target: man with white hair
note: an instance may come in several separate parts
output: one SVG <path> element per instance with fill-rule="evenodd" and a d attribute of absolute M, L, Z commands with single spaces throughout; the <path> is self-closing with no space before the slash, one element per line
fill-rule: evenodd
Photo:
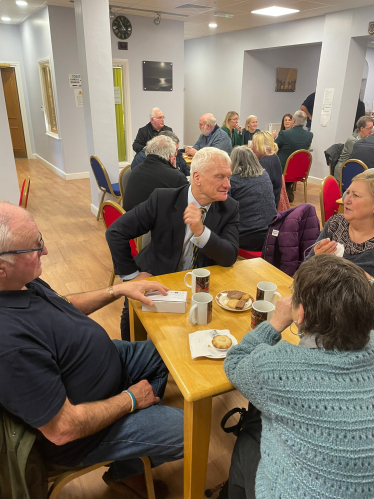
<path fill-rule="evenodd" d="M 184 174 L 176 168 L 176 160 L 177 148 L 175 142 L 169 137 L 163 135 L 159 135 L 148 142 L 146 148 L 146 159 L 132 171 L 129 177 L 123 201 L 123 207 L 127 212 L 142 202 L 146 201 L 156 188 L 176 188 L 190 184 Z"/>
<path fill-rule="evenodd" d="M 227 153 L 216 148 L 206 147 L 196 153 L 191 165 L 191 185 L 173 189 L 155 189 L 148 199 L 120 217 L 107 229 L 106 236 L 114 264 L 116 275 L 120 275 L 123 280 L 139 279 L 157 275 L 214 265 L 226 267 L 233 265 L 237 258 L 239 246 L 239 236 L 238 232 L 239 216 L 238 203 L 227 195 L 230 187 L 231 162 Z M 133 259 L 129 241 L 146 233 L 151 230 L 151 242 Z M 121 324 L 122 339 L 129 338 L 128 312 L 125 306 Z"/>
<path fill-rule="evenodd" d="M 142 150 L 146 146 L 147 142 L 156 136 L 162 131 L 168 130 L 169 132 L 173 129 L 165 125 L 164 126 L 165 117 L 163 113 L 160 109 L 156 107 L 151 110 L 150 115 L 150 122 L 142 128 L 139 128 L 136 138 L 133 144 L 133 150 L 137 153 Z"/>
<path fill-rule="evenodd" d="M 230 137 L 217 125 L 215 117 L 210 113 L 206 113 L 200 117 L 199 126 L 201 134 L 197 141 L 193 147 L 187 147 L 185 151 L 189 156 L 194 156 L 198 150 L 207 147 L 213 147 L 225 151 L 229 156 L 232 150 L 232 145 Z"/>
<path fill-rule="evenodd" d="M 42 259 L 48 252 L 36 223 L 26 210 L 8 203 L 0 202 L 0 400 L 0 413 L 4 409 L 33 428 L 37 432 L 38 447 L 46 463 L 71 467 L 113 461 L 109 471 L 102 477 L 108 485 L 118 489 L 126 490 L 125 478 L 143 472 L 139 456 L 149 456 L 153 465 L 181 458 L 183 454 L 183 412 L 178 409 L 160 405 L 169 372 L 151 341 L 133 343 L 111 340 L 105 330 L 88 315 L 121 297 L 128 296 L 143 302 L 150 301 L 143 294 L 148 289 L 155 289 L 166 295 L 165 288 L 156 282 L 138 281 L 111 286 L 105 289 L 64 296 L 59 295 L 40 279 Z"/>
<path fill-rule="evenodd" d="M 283 171 L 284 171 L 287 160 L 290 155 L 297 150 L 304 149 L 308 150 L 311 144 L 313 137 L 313 133 L 304 129 L 307 121 L 307 114 L 303 111 L 299 110 L 294 113 L 293 118 L 295 124 L 292 129 L 280 131 L 275 141 L 278 146 L 278 153 L 277 153 L 281 163 Z M 292 189 L 292 183 L 287 182 L 286 185 L 288 197 L 290 202 L 293 202 L 294 196 Z"/>

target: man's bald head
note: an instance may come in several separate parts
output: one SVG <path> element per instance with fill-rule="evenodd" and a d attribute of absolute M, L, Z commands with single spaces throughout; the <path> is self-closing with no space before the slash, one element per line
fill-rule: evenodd
<path fill-rule="evenodd" d="M 0 253 L 12 250 L 16 242 L 23 238 L 27 239 L 30 231 L 34 230 L 36 224 L 31 214 L 23 208 L 4 201 L 0 201 Z M 12 264 L 15 258 L 11 255 L 2 255 L 0 258 Z"/>
<path fill-rule="evenodd" d="M 206 136 L 212 131 L 216 124 L 216 120 L 213 114 L 209 113 L 204 113 L 200 118 L 199 123 L 199 127 L 200 129 L 202 134 Z"/>

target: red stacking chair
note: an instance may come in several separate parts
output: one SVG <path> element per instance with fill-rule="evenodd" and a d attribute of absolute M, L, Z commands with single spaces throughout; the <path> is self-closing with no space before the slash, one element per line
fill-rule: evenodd
<path fill-rule="evenodd" d="M 126 212 L 121 206 L 116 203 L 112 201 L 105 201 L 101 206 L 101 212 L 106 229 L 116 220 Z M 132 256 L 135 257 L 138 253 L 136 242 L 132 239 L 130 242 Z M 109 286 L 113 284 L 115 277 L 115 272 L 113 267 L 113 269 L 110 277 Z"/>
<path fill-rule="evenodd" d="M 28 198 L 30 187 L 30 176 L 28 176 L 23 182 L 20 195 L 19 206 L 25 208 L 26 210 L 27 206 Z"/>
<path fill-rule="evenodd" d="M 97 156 L 90 156 L 90 162 L 93 173 L 99 189 L 103 193 L 101 198 L 98 212 L 97 216 L 97 220 L 99 220 L 104 199 L 106 193 L 107 193 L 118 199 L 118 203 L 122 202 L 121 201 L 121 194 L 120 189 L 118 183 L 111 183 L 107 172 L 105 168 Z"/>
<path fill-rule="evenodd" d="M 307 181 L 312 162 L 312 157 L 310 152 L 306 150 L 302 149 L 291 154 L 287 160 L 284 172 L 285 183 L 291 182 L 289 183 L 303 182 L 304 186 L 304 195 L 305 203 L 307 203 Z"/>
<path fill-rule="evenodd" d="M 320 192 L 320 201 L 322 222 L 322 226 L 324 226 L 331 216 L 338 212 L 339 205 L 337 201 L 341 196 L 340 188 L 338 183 L 334 176 L 331 175 L 324 178 L 321 185 Z"/>
<path fill-rule="evenodd" d="M 239 253 L 237 254 L 243 258 L 247 259 L 260 258 L 263 252 L 249 251 L 242 249 L 239 248 Z"/>

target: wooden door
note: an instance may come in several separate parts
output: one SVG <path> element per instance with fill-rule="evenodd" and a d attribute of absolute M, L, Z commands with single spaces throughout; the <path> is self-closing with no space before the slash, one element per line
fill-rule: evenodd
<path fill-rule="evenodd" d="M 1 68 L 1 77 L 3 85 L 7 112 L 9 125 L 13 147 L 14 155 L 15 158 L 27 158 L 27 153 L 21 114 L 17 85 L 15 71 L 15 67 L 9 67 L 7 68 Z"/>

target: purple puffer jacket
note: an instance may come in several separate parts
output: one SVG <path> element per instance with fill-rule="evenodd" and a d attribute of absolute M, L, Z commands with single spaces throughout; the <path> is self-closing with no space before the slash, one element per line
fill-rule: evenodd
<path fill-rule="evenodd" d="M 262 253 L 262 258 L 292 277 L 304 259 L 304 251 L 310 246 L 314 244 L 318 237 L 320 232 L 320 224 L 314 206 L 305 203 L 283 212 L 278 213 L 277 216 L 269 227 L 267 236 Z"/>

